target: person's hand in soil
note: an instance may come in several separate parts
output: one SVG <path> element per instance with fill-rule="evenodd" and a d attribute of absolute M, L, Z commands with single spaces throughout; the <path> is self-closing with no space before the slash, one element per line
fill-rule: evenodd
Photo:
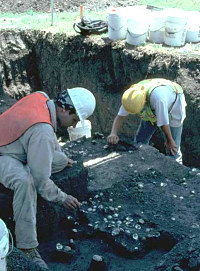
<path fill-rule="evenodd" d="M 75 163 L 77 162 L 73 160 L 69 158 L 68 157 L 67 163 L 67 167 L 72 167 L 74 163 Z"/>
<path fill-rule="evenodd" d="M 171 140 L 169 143 L 168 140 L 165 144 L 165 148 L 166 147 L 169 154 L 173 156 L 177 154 L 177 146 L 174 141 L 175 140 Z"/>
<path fill-rule="evenodd" d="M 118 133 L 119 132 L 121 127 L 123 123 L 126 118 L 126 116 L 123 116 L 117 115 L 114 120 L 112 125 L 112 129 L 110 134 L 107 138 L 107 142 L 110 144 L 118 144 L 119 140 Z"/>
<path fill-rule="evenodd" d="M 118 144 L 119 140 L 119 137 L 118 136 L 114 134 L 110 134 L 107 138 L 107 142 L 110 144 Z"/>
<path fill-rule="evenodd" d="M 165 142 L 165 146 L 169 154 L 173 156 L 177 154 L 177 147 L 178 147 L 175 142 L 172 136 L 171 131 L 169 125 L 164 125 L 161 127 L 166 137 L 167 141 Z"/>
<path fill-rule="evenodd" d="M 63 203 L 63 206 L 68 209 L 73 209 L 80 208 L 81 204 L 76 198 L 70 195 L 67 195 L 67 197 Z"/>

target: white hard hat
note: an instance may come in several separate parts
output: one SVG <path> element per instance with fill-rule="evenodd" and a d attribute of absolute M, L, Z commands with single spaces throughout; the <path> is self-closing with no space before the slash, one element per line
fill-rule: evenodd
<path fill-rule="evenodd" d="M 68 89 L 68 92 L 71 99 L 75 108 L 79 118 L 82 124 L 83 127 L 84 125 L 84 120 L 86 119 L 93 114 L 94 110 L 95 110 L 96 102 L 94 95 L 88 90 L 84 88 L 80 87 L 75 87 L 77 88 Z"/>

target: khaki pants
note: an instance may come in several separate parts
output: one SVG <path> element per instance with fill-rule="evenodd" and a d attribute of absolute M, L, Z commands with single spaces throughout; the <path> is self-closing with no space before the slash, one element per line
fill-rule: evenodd
<path fill-rule="evenodd" d="M 28 165 L 25 165 L 20 161 L 8 156 L 0 156 L 0 181 L 5 187 L 14 191 L 13 204 L 13 208 L 15 224 L 16 245 L 18 248 L 22 248 L 26 249 L 33 248 L 38 246 L 36 227 L 36 220 L 37 198 L 37 187 L 36 182 L 32 176 Z M 52 173 L 58 172 L 62 170 L 66 167 L 66 158 L 64 158 L 63 153 L 56 151 L 54 157 L 52 165 Z"/>

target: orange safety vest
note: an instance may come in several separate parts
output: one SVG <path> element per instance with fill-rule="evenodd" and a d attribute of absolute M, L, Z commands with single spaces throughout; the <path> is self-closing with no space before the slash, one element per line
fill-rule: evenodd
<path fill-rule="evenodd" d="M 21 99 L 17 102 L 10 108 L 6 111 L 0 115 L 0 147 L 7 145 L 13 142 L 22 136 L 25 131 L 29 128 L 35 124 L 40 123 L 48 123 L 53 127 L 51 120 L 50 113 L 47 104 L 48 98 L 41 93 L 33 93 Z"/>

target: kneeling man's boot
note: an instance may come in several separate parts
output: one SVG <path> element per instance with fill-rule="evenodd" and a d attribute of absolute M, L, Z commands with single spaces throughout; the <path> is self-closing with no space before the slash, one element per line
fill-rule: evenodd
<path fill-rule="evenodd" d="M 42 268 L 42 270 L 49 270 L 48 266 L 47 265 L 43 259 L 41 257 L 37 249 L 38 248 L 33 248 L 31 249 L 20 249 L 27 257 L 30 260 Z"/>

